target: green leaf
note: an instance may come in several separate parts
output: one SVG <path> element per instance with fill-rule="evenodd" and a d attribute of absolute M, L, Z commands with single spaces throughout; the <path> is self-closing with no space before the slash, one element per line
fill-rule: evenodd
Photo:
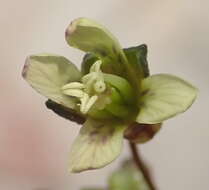
<path fill-rule="evenodd" d="M 112 174 L 109 179 L 109 190 L 150 190 L 143 176 L 143 175 L 135 166 L 130 164 L 126 165 L 122 168 Z"/>
<path fill-rule="evenodd" d="M 123 50 L 127 59 L 128 64 L 126 64 L 127 77 L 126 77 L 129 81 L 134 89 L 135 89 L 136 95 L 137 96 L 139 96 L 141 92 L 141 83 L 142 79 L 148 77 L 149 75 L 149 71 L 147 59 L 147 46 L 144 44 L 134 47 L 127 48 Z"/>
<path fill-rule="evenodd" d="M 136 119 L 136 121 L 140 123 L 151 124 L 159 123 L 176 115 L 187 110 L 191 106 L 195 99 L 197 95 L 197 89 L 187 82 L 175 76 L 166 74 L 156 74 L 158 75 L 153 75 L 147 78 L 142 81 L 142 96 L 140 99 L 140 111 Z"/>
<path fill-rule="evenodd" d="M 22 74 L 25 79 L 35 90 L 41 94 L 57 103 L 73 109 L 74 108 L 76 104 L 76 100 L 63 94 L 61 91 L 61 87 L 66 84 L 73 81 L 78 81 L 81 77 L 81 75 L 77 68 L 70 61 L 63 57 L 51 54 L 40 54 L 38 55 L 33 55 L 28 57 L 24 66 Z"/>
<path fill-rule="evenodd" d="M 69 164 L 70 166 L 69 170 L 74 173 L 92 169 L 102 168 L 117 158 L 121 151 L 123 139 L 123 134 L 125 127 L 120 124 L 112 122 L 110 123 L 88 119 L 85 123 L 83 127 L 82 127 L 78 136 L 75 140 L 72 146 L 70 154 L 70 160 Z"/>

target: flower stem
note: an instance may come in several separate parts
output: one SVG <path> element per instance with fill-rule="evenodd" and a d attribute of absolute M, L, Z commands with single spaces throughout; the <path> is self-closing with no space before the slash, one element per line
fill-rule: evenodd
<path fill-rule="evenodd" d="M 157 190 L 157 189 L 154 184 L 152 180 L 152 178 L 149 170 L 148 169 L 148 168 L 142 159 L 135 143 L 129 142 L 130 148 L 132 153 L 133 159 L 137 167 L 143 175 L 146 181 L 150 188 L 150 190 Z"/>

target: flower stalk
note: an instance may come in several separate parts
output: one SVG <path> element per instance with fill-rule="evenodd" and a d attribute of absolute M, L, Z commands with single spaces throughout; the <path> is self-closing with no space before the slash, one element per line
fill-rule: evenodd
<path fill-rule="evenodd" d="M 135 143 L 131 142 L 129 142 L 130 149 L 132 154 L 133 161 L 134 161 L 136 166 L 142 173 L 144 177 L 147 184 L 149 185 L 150 189 L 151 190 L 157 190 L 157 188 L 156 188 L 154 183 L 150 172 L 148 167 L 145 163 L 141 157 L 141 155 L 138 149 L 137 150 L 137 145 Z"/>

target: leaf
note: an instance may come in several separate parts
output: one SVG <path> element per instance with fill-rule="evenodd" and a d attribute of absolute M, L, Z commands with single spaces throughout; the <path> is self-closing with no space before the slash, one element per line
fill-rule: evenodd
<path fill-rule="evenodd" d="M 156 74 L 158 75 L 153 75 L 147 78 L 142 81 L 142 96 L 140 99 L 140 111 L 136 119 L 137 123 L 152 124 L 159 123 L 174 116 L 187 110 L 191 106 L 195 99 L 197 95 L 197 89 L 187 82 L 175 76 L 166 74 Z"/>
<path fill-rule="evenodd" d="M 71 148 L 70 156 L 70 160 L 69 164 L 70 166 L 69 171 L 75 173 L 87 170 L 101 168 L 105 166 L 117 158 L 121 151 L 123 139 L 123 132 L 125 127 L 120 124 L 112 122 L 110 123 L 88 119 L 85 123 L 83 127 L 82 127 L 78 136 L 75 140 Z"/>
<path fill-rule="evenodd" d="M 73 81 L 78 81 L 81 77 L 81 75 L 77 68 L 70 61 L 63 57 L 51 54 L 38 54 L 40 55 L 35 55 L 29 56 L 26 60 L 26 62 L 23 69 L 22 75 L 25 79 L 35 90 L 41 94 L 57 103 L 73 109 L 75 107 L 76 101 L 75 99 L 65 95 L 61 92 L 61 87 L 66 84 Z"/>
<path fill-rule="evenodd" d="M 150 190 L 150 189 L 145 180 L 142 173 L 132 164 L 129 164 L 124 166 L 120 169 L 112 174 L 109 179 L 109 190 Z"/>

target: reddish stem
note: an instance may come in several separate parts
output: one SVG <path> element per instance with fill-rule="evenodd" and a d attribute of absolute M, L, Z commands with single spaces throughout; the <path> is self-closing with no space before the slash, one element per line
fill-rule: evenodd
<path fill-rule="evenodd" d="M 132 153 L 133 159 L 136 165 L 141 172 L 142 172 L 145 179 L 150 188 L 150 190 L 157 190 L 152 180 L 152 178 L 150 174 L 150 170 L 149 172 L 148 168 L 144 162 L 141 158 L 139 151 L 137 148 L 135 143 L 129 142 L 130 148 Z"/>

